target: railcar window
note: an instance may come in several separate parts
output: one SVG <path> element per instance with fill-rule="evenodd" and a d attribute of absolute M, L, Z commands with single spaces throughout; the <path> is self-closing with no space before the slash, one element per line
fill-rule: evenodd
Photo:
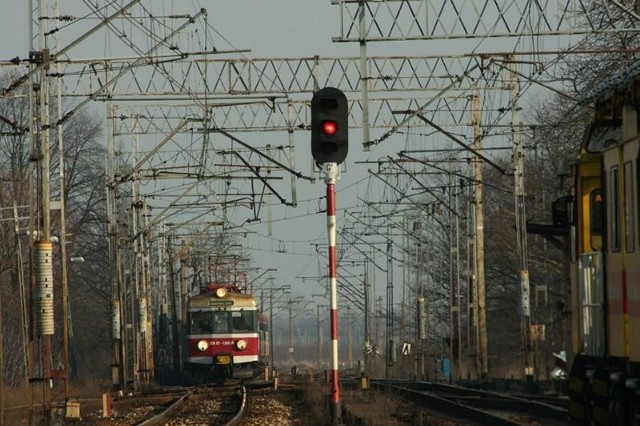
<path fill-rule="evenodd" d="M 619 214 L 619 202 L 618 177 L 618 167 L 612 167 L 609 174 L 610 177 L 608 189 L 609 221 L 610 225 L 609 230 L 609 242 L 611 251 L 620 251 L 620 237 Z"/>
<path fill-rule="evenodd" d="M 601 237 L 602 235 L 604 220 L 604 204 L 602 198 L 602 189 L 598 188 L 593 190 L 589 195 L 590 202 L 591 208 L 591 234 L 597 237 Z"/>
<path fill-rule="evenodd" d="M 624 201 L 623 199 L 624 207 L 625 229 L 625 247 L 627 252 L 633 252 L 635 248 L 634 214 L 633 207 L 634 209 L 633 194 L 633 169 L 632 162 L 629 161 L 624 164 Z"/>
<path fill-rule="evenodd" d="M 590 195 L 590 231 L 592 238 L 592 247 L 595 251 L 601 249 L 596 245 L 593 237 L 602 237 L 604 220 L 604 205 L 603 201 L 602 190 L 599 188 L 591 191 Z"/>

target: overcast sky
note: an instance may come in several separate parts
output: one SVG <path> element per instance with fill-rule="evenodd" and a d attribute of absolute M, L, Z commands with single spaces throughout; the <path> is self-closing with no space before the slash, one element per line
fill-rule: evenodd
<path fill-rule="evenodd" d="M 331 5 L 330 0 L 226 0 L 192 1 L 176 0 L 175 11 L 190 11 L 194 15 L 202 6 L 207 10 L 209 22 L 231 45 L 216 46 L 225 50 L 232 46 L 239 49 L 252 49 L 251 56 L 258 57 L 296 57 L 317 54 L 328 56 L 333 55 L 341 56 L 358 54 L 358 44 L 336 44 L 331 42 L 331 37 L 337 35 L 339 26 L 339 7 Z M 26 57 L 28 50 L 28 0 L 2 0 L 3 12 L 0 16 L 0 58 Z M 80 6 L 77 14 L 86 13 L 86 7 Z"/>

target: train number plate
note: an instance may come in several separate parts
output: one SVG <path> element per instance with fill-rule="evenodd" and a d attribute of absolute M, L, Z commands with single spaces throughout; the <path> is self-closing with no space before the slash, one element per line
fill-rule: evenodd
<path fill-rule="evenodd" d="M 231 360 L 231 357 L 229 356 L 218 356 L 217 359 L 217 363 L 220 364 L 230 364 Z"/>

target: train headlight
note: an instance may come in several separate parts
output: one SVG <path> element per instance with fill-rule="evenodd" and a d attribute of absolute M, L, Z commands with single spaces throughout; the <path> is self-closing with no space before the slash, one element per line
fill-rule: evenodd
<path fill-rule="evenodd" d="M 209 345 L 208 345 L 207 341 L 203 340 L 199 340 L 197 344 L 197 348 L 201 351 L 205 351 L 207 350 Z"/>
<path fill-rule="evenodd" d="M 225 296 L 227 292 L 226 288 L 221 287 L 216 289 L 215 293 L 217 297 L 221 298 Z"/>
<path fill-rule="evenodd" d="M 247 341 L 241 339 L 236 342 L 236 347 L 238 350 L 242 350 L 246 349 L 247 345 Z"/>

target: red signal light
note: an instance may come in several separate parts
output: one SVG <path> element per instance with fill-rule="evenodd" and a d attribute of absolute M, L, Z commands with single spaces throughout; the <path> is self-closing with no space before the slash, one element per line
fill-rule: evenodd
<path fill-rule="evenodd" d="M 322 122 L 322 132 L 328 135 L 332 135 L 334 134 L 338 131 L 338 127 L 337 122 L 329 120 Z"/>

